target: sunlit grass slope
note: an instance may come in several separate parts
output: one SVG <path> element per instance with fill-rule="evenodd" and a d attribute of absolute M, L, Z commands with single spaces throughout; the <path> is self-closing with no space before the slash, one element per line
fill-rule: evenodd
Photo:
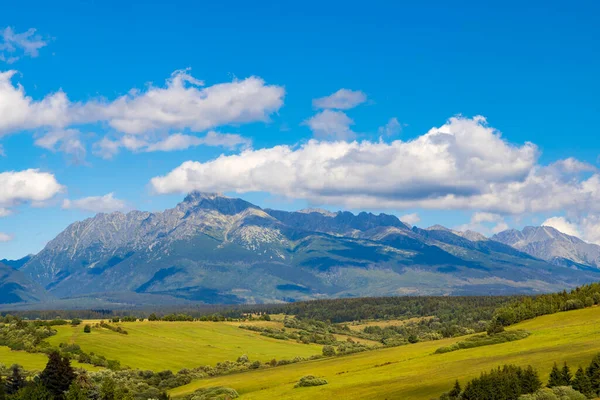
<path fill-rule="evenodd" d="M 211 322 L 146 322 L 119 323 L 129 334 L 125 335 L 105 329 L 93 329 L 90 334 L 83 333 L 83 325 L 75 327 L 67 326 L 57 326 L 58 334 L 47 340 L 54 345 L 65 343 L 76 343 L 87 353 L 93 352 L 106 358 L 120 361 L 122 366 L 147 370 L 161 371 L 169 369 L 175 371 L 185 368 L 193 368 L 204 365 L 211 365 L 228 360 L 233 361 L 245 353 L 250 359 L 265 362 L 274 359 L 292 359 L 297 356 L 307 357 L 322 352 L 322 346 L 301 344 L 294 341 L 283 341 L 262 336 L 256 332 L 241 329 L 231 324 Z"/>
<path fill-rule="evenodd" d="M 378 350 L 342 357 L 320 360 L 196 381 L 171 391 L 171 395 L 178 396 L 190 393 L 199 388 L 215 386 L 225 386 L 234 388 L 240 393 L 243 400 L 258 399 L 405 399 L 431 399 L 450 389 L 456 378 L 463 382 L 501 364 L 512 363 L 524 366 L 530 364 L 538 369 L 545 381 L 553 363 L 566 361 L 574 368 L 588 363 L 594 355 L 600 352 L 600 307 L 586 309 L 545 316 L 516 325 L 510 329 L 524 329 L 531 332 L 531 336 L 519 341 L 440 354 L 433 354 L 438 347 L 445 346 L 463 339 L 457 338 Z M 326 378 L 330 384 L 323 386 L 293 389 L 294 384 L 303 376 L 311 374 Z"/>

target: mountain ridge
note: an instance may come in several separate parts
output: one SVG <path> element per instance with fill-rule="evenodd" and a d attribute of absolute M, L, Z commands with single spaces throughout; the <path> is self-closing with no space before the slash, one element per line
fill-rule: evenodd
<path fill-rule="evenodd" d="M 324 298 L 384 295 L 434 295 L 537 293 L 557 290 L 600 279 L 600 269 L 547 262 L 509 245 L 482 237 L 475 233 L 461 233 L 437 225 L 426 229 L 410 228 L 393 215 L 341 211 L 334 213 L 317 210 L 286 211 L 263 209 L 242 199 L 231 198 L 215 193 L 192 192 L 173 208 L 158 212 L 136 211 L 101 214 L 71 224 L 21 267 L 19 272 L 33 282 L 42 286 L 48 297 L 61 300 L 81 298 L 104 293 L 120 293 L 112 297 L 146 305 L 150 302 L 253 303 L 292 301 Z"/>

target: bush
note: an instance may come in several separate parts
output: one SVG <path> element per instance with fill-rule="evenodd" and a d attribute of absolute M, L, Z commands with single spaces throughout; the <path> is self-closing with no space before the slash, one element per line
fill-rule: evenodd
<path fill-rule="evenodd" d="M 73 320 L 72 318 L 71 325 L 76 326 L 80 325 L 82 322 L 82 320 L 77 318 L 74 318 Z"/>
<path fill-rule="evenodd" d="M 438 348 L 435 353 L 438 354 L 477 347 L 496 344 L 504 343 L 523 339 L 528 337 L 530 333 L 524 330 L 513 330 L 511 331 L 507 331 L 491 335 L 476 335 L 448 346 Z"/>
<path fill-rule="evenodd" d="M 186 397 L 187 400 L 226 400 L 238 398 L 239 394 L 234 389 L 225 387 L 214 387 L 212 388 L 206 388 L 197 390 L 193 394 Z"/>
<path fill-rule="evenodd" d="M 309 375 L 302 377 L 298 383 L 294 386 L 295 388 L 304 387 L 319 386 L 328 384 L 327 380 L 310 375 Z"/>
<path fill-rule="evenodd" d="M 536 392 L 532 394 L 522 395 L 519 398 L 519 400 L 585 400 L 588 398 L 586 396 L 575 390 L 570 387 L 560 386 L 561 387 L 547 388 L 541 389 Z"/>
<path fill-rule="evenodd" d="M 87 323 L 84 327 L 84 328 L 83 332 L 86 333 L 91 333 L 91 326 L 88 324 Z"/>
<path fill-rule="evenodd" d="M 322 352 L 323 356 L 329 357 L 337 355 L 334 347 L 330 345 L 327 345 L 323 347 Z"/>

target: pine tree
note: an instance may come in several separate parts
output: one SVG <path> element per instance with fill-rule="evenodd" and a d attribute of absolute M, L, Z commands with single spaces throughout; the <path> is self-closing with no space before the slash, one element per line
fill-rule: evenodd
<path fill-rule="evenodd" d="M 600 353 L 594 357 L 587 369 L 587 374 L 590 380 L 591 385 L 593 393 L 598 393 L 600 390 Z"/>
<path fill-rule="evenodd" d="M 61 355 L 57 352 L 52 352 L 49 356 L 49 360 L 44 371 L 40 374 L 40 379 L 42 383 L 48 390 L 51 394 L 57 398 L 63 398 L 64 393 L 69 390 L 70 387 L 76 376 L 69 362 L 68 358 L 59 356 Z"/>
<path fill-rule="evenodd" d="M 570 386 L 572 381 L 572 375 L 569 367 L 566 362 L 565 362 L 561 371 L 562 383 L 563 381 L 563 386 Z"/>
<path fill-rule="evenodd" d="M 560 386 L 565 386 L 563 380 L 563 378 L 559 369 L 556 363 L 555 362 L 550 373 L 549 380 L 547 386 L 548 387 L 550 388 Z"/>
<path fill-rule="evenodd" d="M 458 380 L 456 380 L 453 388 L 449 393 L 450 399 L 459 399 L 459 397 L 462 391 L 461 387 Z"/>
<path fill-rule="evenodd" d="M 522 372 L 521 379 L 521 393 L 526 394 L 533 393 L 540 389 L 543 385 L 540 379 L 536 370 L 530 365 Z"/>
<path fill-rule="evenodd" d="M 5 387 L 6 389 L 6 394 L 11 395 L 17 393 L 21 389 L 25 387 L 26 385 L 25 379 L 21 372 L 21 368 L 16 364 L 11 367 L 11 375 L 7 378 Z"/>
<path fill-rule="evenodd" d="M 588 375 L 584 371 L 581 365 L 576 372 L 574 377 L 572 381 L 572 387 L 576 390 L 585 395 L 589 397 L 593 394 L 592 386 Z"/>

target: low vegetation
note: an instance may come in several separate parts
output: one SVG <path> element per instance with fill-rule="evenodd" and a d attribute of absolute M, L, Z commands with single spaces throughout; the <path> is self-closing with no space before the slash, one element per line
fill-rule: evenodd
<path fill-rule="evenodd" d="M 524 330 L 511 330 L 489 335 L 490 334 L 482 334 L 469 337 L 464 340 L 459 341 L 451 345 L 438 348 L 435 353 L 440 354 L 459 350 L 491 345 L 509 342 L 524 339 L 528 337 L 530 333 Z"/>

